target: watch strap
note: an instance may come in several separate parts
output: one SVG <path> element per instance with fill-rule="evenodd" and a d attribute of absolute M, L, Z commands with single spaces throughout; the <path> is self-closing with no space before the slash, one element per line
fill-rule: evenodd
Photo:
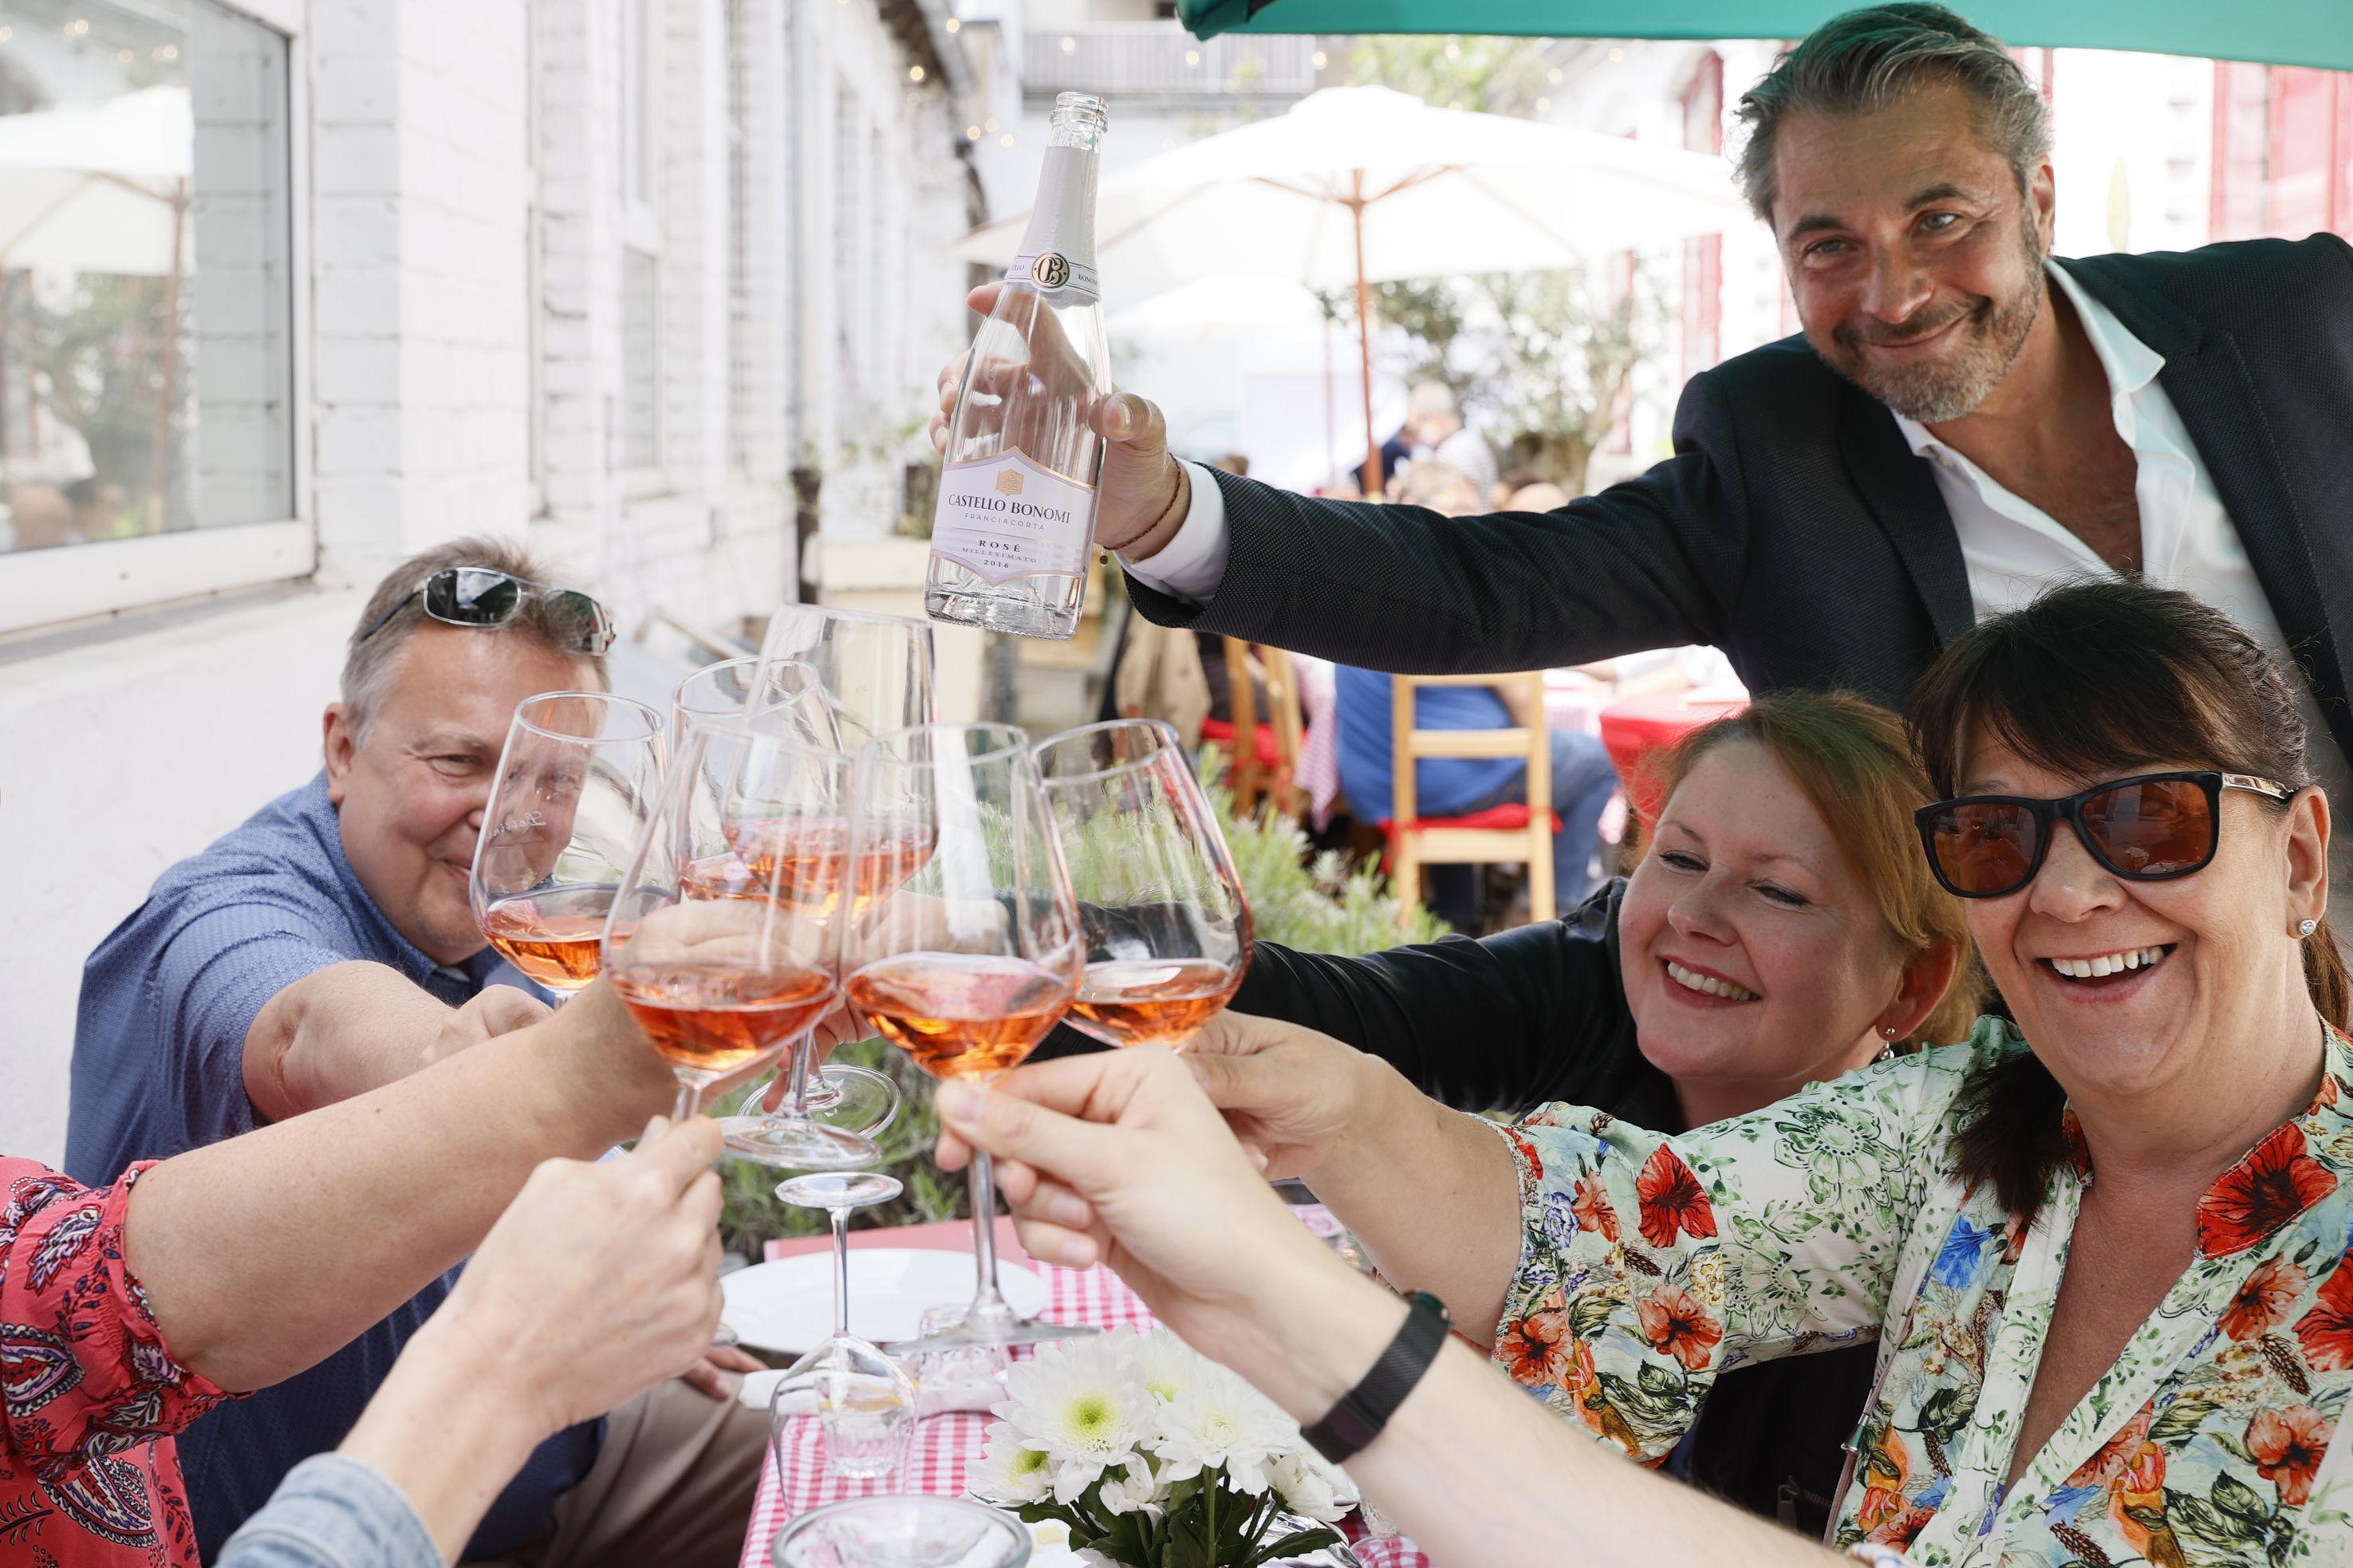
<path fill-rule="evenodd" d="M 1407 1320 L 1366 1375 L 1320 1420 L 1303 1429 L 1303 1435 L 1328 1462 L 1342 1463 L 1373 1441 L 1430 1367 L 1451 1328 L 1444 1304 L 1429 1292 L 1415 1292 Z"/>

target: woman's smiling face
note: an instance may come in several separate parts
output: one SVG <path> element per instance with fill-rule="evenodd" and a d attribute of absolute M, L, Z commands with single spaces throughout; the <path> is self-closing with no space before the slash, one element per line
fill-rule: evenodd
<path fill-rule="evenodd" d="M 1641 1048 L 1695 1103 L 1724 1104 L 1727 1094 L 1764 1105 L 1808 1081 L 1835 1077 L 1869 1059 L 1886 1043 L 1880 1031 L 1891 1023 L 1905 1034 L 1935 999 L 1914 1005 L 1905 999 L 1906 951 L 1888 926 L 1876 899 L 1806 793 L 1767 750 L 1751 740 L 1734 740 L 1712 748 L 1694 763 L 1661 814 L 1651 849 L 1631 877 L 1620 910 L 1621 973 Z"/>

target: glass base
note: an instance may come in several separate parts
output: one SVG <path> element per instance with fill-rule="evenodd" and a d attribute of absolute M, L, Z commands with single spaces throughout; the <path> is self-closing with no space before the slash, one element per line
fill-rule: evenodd
<path fill-rule="evenodd" d="M 778 1168 L 806 1170 L 856 1170 L 881 1163 L 881 1146 L 871 1138 L 811 1120 L 794 1120 L 781 1115 L 770 1117 L 737 1116 L 720 1120 L 728 1155 Z"/>
<path fill-rule="evenodd" d="M 1060 1323 L 1022 1318 L 1000 1304 L 994 1310 L 976 1307 L 954 1325 L 910 1341 L 893 1342 L 881 1347 L 894 1358 L 906 1359 L 949 1351 L 984 1346 L 1010 1347 L 1095 1336 L 1103 1331 L 1090 1325 Z"/>
<path fill-rule="evenodd" d="M 932 620 L 971 626 L 1014 635 L 1053 640 L 1068 640 L 1073 637 L 1082 613 L 1077 605 L 1065 608 L 1040 603 L 1011 584 L 1000 590 L 980 586 L 954 590 L 934 586 L 926 589 L 925 610 Z"/>

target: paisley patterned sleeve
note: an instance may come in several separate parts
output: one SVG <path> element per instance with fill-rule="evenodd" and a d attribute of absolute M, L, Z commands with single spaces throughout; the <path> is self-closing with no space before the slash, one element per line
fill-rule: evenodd
<path fill-rule="evenodd" d="M 1905 1234 L 1942 1167 L 1946 1116 L 1970 1068 L 2019 1047 L 1999 1022 L 1987 1021 L 1968 1043 L 1899 1059 L 1809 1088 L 1763 1110 L 1670 1137 L 1630 1127 L 1599 1111 L 1556 1104 L 1501 1131 L 1520 1169 L 1524 1247 L 1494 1345 L 1497 1363 L 1553 1407 L 1641 1459 L 1662 1460 L 1690 1426 L 1716 1374 L 1726 1367 L 1875 1336 Z"/>
<path fill-rule="evenodd" d="M 0 1159 L 0 1366 L 6 1373 L 0 1381 L 0 1452 L 18 1468 L 68 1468 L 94 1454 L 115 1452 L 151 1438 L 175 1434 L 228 1395 L 174 1361 L 123 1257 L 123 1234 L 130 1193 L 144 1163 L 106 1189 L 89 1189 L 33 1162 Z"/>

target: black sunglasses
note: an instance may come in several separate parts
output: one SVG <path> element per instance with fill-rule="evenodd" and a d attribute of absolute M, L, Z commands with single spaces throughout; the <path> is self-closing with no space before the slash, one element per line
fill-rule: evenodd
<path fill-rule="evenodd" d="M 618 636 L 607 611 L 597 600 L 577 590 L 548 587 L 502 572 L 480 567 L 457 567 L 435 573 L 397 601 L 362 633 L 357 641 L 364 642 L 375 636 L 412 599 L 421 595 L 425 614 L 446 624 L 476 628 L 498 626 L 513 617 L 526 596 L 540 596 L 560 622 L 578 626 L 578 650 L 596 657 L 606 653 Z"/>
<path fill-rule="evenodd" d="M 2046 858 L 2054 821 L 2067 823 L 2095 860 L 2114 875 L 2131 880 L 2154 881 L 2187 877 L 2210 865 L 2218 848 L 2221 791 L 2239 788 L 2285 801 L 2295 793 L 2277 782 L 2251 775 L 2212 771 L 2185 771 L 2142 775 L 2096 785 L 2060 800 L 1980 795 L 1936 803 L 1915 811 L 1915 822 L 1936 878 L 1948 891 L 1966 900 L 2001 897 L 2022 889 L 2033 879 Z"/>

